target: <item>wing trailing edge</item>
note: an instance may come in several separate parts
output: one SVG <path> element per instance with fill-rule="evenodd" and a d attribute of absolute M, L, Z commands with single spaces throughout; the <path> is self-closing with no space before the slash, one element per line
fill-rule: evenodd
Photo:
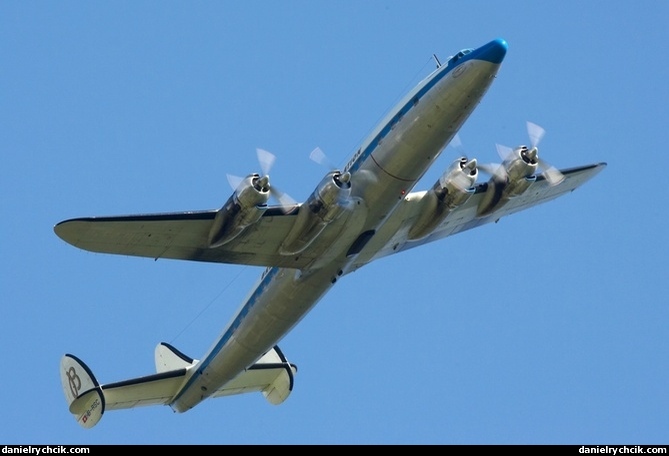
<path fill-rule="evenodd" d="M 298 210 L 285 213 L 271 208 L 266 210 L 258 221 L 233 240 L 221 246 L 212 246 L 209 240 L 210 233 L 215 222 L 216 211 L 200 211 L 158 214 L 145 214 L 121 216 L 75 218 L 59 222 L 54 227 L 54 232 L 64 241 L 83 250 L 100 253 L 142 257 L 154 259 L 168 259 L 272 267 L 305 267 L 323 252 L 318 251 L 297 256 L 280 254 L 278 250 L 294 224 Z"/>

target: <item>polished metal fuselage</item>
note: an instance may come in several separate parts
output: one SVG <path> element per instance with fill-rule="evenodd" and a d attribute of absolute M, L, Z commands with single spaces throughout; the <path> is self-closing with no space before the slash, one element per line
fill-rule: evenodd
<path fill-rule="evenodd" d="M 268 268 L 216 342 L 199 362 L 191 368 L 181 391 L 170 405 L 178 412 L 186 411 L 211 395 L 222 385 L 231 380 L 279 342 L 309 311 L 348 269 L 359 252 L 434 162 L 478 104 L 496 76 L 505 50 L 495 49 L 501 56 L 492 59 L 479 48 L 463 58 L 441 66 L 423 81 L 396 106 L 365 141 L 347 164 L 345 170 L 351 173 L 350 209 L 342 216 L 346 218 L 325 228 L 340 230 L 335 239 L 309 267 L 300 269 Z M 493 42 L 486 46 L 500 47 L 506 45 Z"/>

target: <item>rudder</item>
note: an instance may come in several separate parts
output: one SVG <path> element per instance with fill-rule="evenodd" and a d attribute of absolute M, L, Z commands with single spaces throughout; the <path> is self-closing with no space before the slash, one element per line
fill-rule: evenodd
<path fill-rule="evenodd" d="M 81 426 L 85 428 L 90 428 L 96 425 L 100 420 L 104 412 L 105 406 L 105 401 L 102 389 L 93 374 L 85 363 L 73 355 L 67 354 L 61 359 L 60 368 L 60 375 L 63 389 L 70 411 Z"/>

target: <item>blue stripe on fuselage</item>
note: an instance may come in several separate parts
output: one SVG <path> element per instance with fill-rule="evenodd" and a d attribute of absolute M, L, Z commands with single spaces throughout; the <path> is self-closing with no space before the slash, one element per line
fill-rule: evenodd
<path fill-rule="evenodd" d="M 380 143 L 391 130 L 393 126 L 409 112 L 436 84 L 457 67 L 463 63 L 472 60 L 478 60 L 487 61 L 496 64 L 500 64 L 506 54 L 507 44 L 503 39 L 497 39 L 492 41 L 481 47 L 470 51 L 462 51 L 451 58 L 443 68 L 439 68 L 433 75 L 431 79 L 422 87 L 406 102 L 383 128 L 379 132 L 364 150 L 358 151 L 345 167 L 344 172 L 348 171 L 352 173 L 359 169 Z"/>
<path fill-rule="evenodd" d="M 197 369 L 172 402 L 176 402 L 193 384 L 202 374 L 207 368 L 229 340 L 258 301 L 259 298 L 279 271 L 279 267 L 273 267 L 265 270 L 260 282 L 254 291 L 225 332 L 219 339 L 215 345 L 210 351 L 208 356 L 198 364 Z"/>

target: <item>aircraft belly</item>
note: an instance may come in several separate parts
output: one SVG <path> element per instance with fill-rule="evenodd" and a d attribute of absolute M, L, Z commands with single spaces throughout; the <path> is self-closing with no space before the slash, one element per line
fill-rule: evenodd
<path fill-rule="evenodd" d="M 329 267 L 303 273 L 298 270 L 283 268 L 275 268 L 267 272 L 265 279 L 271 279 L 265 283 L 261 282 L 242 307 L 240 311 L 208 353 L 196 367 L 195 372 L 175 401 L 171 405 L 173 409 L 179 412 L 186 411 L 208 397 L 221 387 L 232 380 L 278 343 L 281 338 L 293 328 L 333 285 L 332 278 L 336 277 L 339 269 L 335 264 Z"/>

